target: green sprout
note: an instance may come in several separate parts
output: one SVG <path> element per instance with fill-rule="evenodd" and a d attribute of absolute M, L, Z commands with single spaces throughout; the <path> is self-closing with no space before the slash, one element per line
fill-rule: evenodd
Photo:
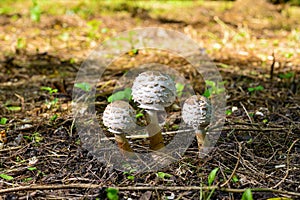
<path fill-rule="evenodd" d="M 8 119 L 3 117 L 3 118 L 0 119 L 0 123 L 1 125 L 5 125 L 7 123 Z"/>
<path fill-rule="evenodd" d="M 210 173 L 208 177 L 208 186 L 211 186 L 215 179 L 218 171 L 219 169 L 220 168 L 217 168 L 213 169 Z M 208 194 L 207 200 L 209 200 L 215 191 L 215 189 L 211 190 L 211 191 L 209 195 Z"/>
<path fill-rule="evenodd" d="M 132 94 L 131 96 L 132 91 L 131 88 L 125 88 L 124 90 L 113 93 L 112 95 L 108 97 L 107 101 L 110 103 L 118 100 L 129 100 L 129 102 L 132 98 Z"/>
<path fill-rule="evenodd" d="M 83 82 L 81 83 L 75 83 L 74 87 L 78 88 L 86 92 L 90 92 L 92 87 L 89 83 Z"/>
<path fill-rule="evenodd" d="M 107 198 L 110 200 L 118 200 L 119 198 L 118 193 L 119 191 L 117 189 L 113 188 L 107 188 L 106 190 L 107 194 Z"/>
<path fill-rule="evenodd" d="M 58 100 L 58 98 L 54 98 L 53 94 L 58 92 L 58 90 L 56 89 L 54 89 L 50 87 L 43 87 L 45 86 L 41 87 L 40 89 L 48 92 L 51 97 L 51 101 L 49 103 L 46 99 L 46 104 L 49 110 L 52 106 L 53 106 L 57 104 Z"/>
<path fill-rule="evenodd" d="M 172 177 L 172 175 L 164 172 L 158 172 L 156 173 L 157 177 L 158 177 L 162 179 L 168 178 Z"/>
<path fill-rule="evenodd" d="M 40 22 L 41 10 L 37 0 L 34 0 L 32 1 L 33 5 L 30 9 L 30 16 L 32 21 L 36 22 Z"/>
<path fill-rule="evenodd" d="M 183 93 L 183 91 L 185 87 L 185 85 L 181 83 L 176 83 L 175 88 L 176 86 L 176 92 L 178 97 L 181 97 Z"/>
<path fill-rule="evenodd" d="M 1 178 L 8 181 L 15 179 L 13 177 L 6 174 L 2 174 L 4 173 L 0 174 L 0 178 Z"/>
<path fill-rule="evenodd" d="M 128 180 L 134 181 L 135 178 L 136 177 L 131 174 L 133 173 L 137 170 L 135 169 L 131 169 L 128 171 L 123 172 L 124 175 L 126 175 Z"/>
<path fill-rule="evenodd" d="M 26 40 L 23 38 L 18 38 L 17 41 L 17 49 L 21 49 L 25 48 L 26 44 Z"/>
<path fill-rule="evenodd" d="M 260 85 L 258 86 L 254 87 L 250 87 L 249 86 L 248 91 L 251 93 L 255 91 L 260 91 L 264 90 L 264 87 Z"/>
<path fill-rule="evenodd" d="M 294 77 L 295 73 L 293 72 L 289 72 L 285 73 L 279 74 L 279 78 L 284 79 L 289 79 L 293 77 Z"/>
<path fill-rule="evenodd" d="M 249 188 L 245 190 L 242 196 L 242 200 L 253 200 L 253 196 L 252 195 L 251 188 L 250 190 Z"/>
<path fill-rule="evenodd" d="M 41 90 L 48 91 L 48 92 L 51 96 L 53 93 L 57 93 L 59 91 L 57 89 L 53 89 L 50 87 L 44 87 L 44 86 L 40 88 Z"/>
<path fill-rule="evenodd" d="M 212 95 L 217 95 L 223 93 L 225 90 L 224 86 L 225 82 L 226 81 L 220 82 L 216 82 L 208 80 L 205 81 L 205 82 L 207 86 L 207 88 L 203 94 L 203 96 L 207 97 L 208 98 Z"/>
<path fill-rule="evenodd" d="M 21 109 L 21 107 L 19 106 L 6 106 L 6 110 L 7 109 L 10 111 L 20 111 Z"/>

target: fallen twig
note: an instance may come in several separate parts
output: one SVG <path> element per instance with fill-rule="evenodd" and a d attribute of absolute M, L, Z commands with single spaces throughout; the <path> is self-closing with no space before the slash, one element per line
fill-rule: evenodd
<path fill-rule="evenodd" d="M 286 157 L 287 163 L 287 168 L 285 176 L 273 187 L 271 188 L 275 188 L 277 187 L 285 181 L 285 180 L 288 176 L 290 170 L 289 166 L 290 168 L 290 163 L 289 156 L 290 152 L 293 147 L 299 140 L 300 139 L 296 139 L 291 145 L 288 150 L 287 155 L 287 159 Z"/>
<path fill-rule="evenodd" d="M 22 191 L 37 190 L 48 190 L 71 189 L 95 189 L 112 187 L 120 191 L 135 191 L 133 190 L 148 191 L 146 190 L 153 191 L 159 190 L 162 191 L 174 191 L 179 190 L 183 191 L 196 190 L 218 190 L 226 192 L 235 193 L 242 193 L 247 189 L 239 189 L 227 188 L 216 186 L 205 187 L 195 186 L 129 186 L 123 187 L 113 186 L 109 186 L 94 184 L 69 184 L 65 185 L 61 184 L 62 185 L 35 185 L 23 186 L 12 188 L 2 189 L 0 190 L 0 194 Z M 300 196 L 300 193 L 288 191 L 279 190 L 267 188 L 252 188 L 251 191 L 254 192 L 270 192 L 288 195 L 295 196 Z"/>

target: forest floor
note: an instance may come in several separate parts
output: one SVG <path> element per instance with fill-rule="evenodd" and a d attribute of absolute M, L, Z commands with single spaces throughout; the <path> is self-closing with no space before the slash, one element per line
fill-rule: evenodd
<path fill-rule="evenodd" d="M 288 6 L 282 7 L 269 4 L 259 0 L 253 6 L 251 1 L 223 2 L 147 2 L 113 3 L 90 1 L 43 1 L 33 7 L 32 1 L 0 1 L 0 199 L 113 199 L 117 196 L 121 199 L 207 199 L 212 190 L 211 199 L 241 199 L 244 190 L 252 187 L 253 199 L 265 199 L 279 197 L 294 199 L 300 198 L 300 89 L 299 85 L 300 59 L 300 8 Z M 104 164 L 86 150 L 77 132 L 71 105 L 73 88 L 78 70 L 90 53 L 105 40 L 112 38 L 118 33 L 138 27 L 161 27 L 179 31 L 197 41 L 217 67 L 223 79 L 226 92 L 226 117 L 223 129 L 214 149 L 202 159 L 197 158 L 197 144 L 195 140 L 180 159 L 168 166 L 157 171 L 137 173 L 133 170 L 122 172 Z M 130 68 L 142 63 L 143 53 L 134 53 L 123 56 L 125 59 L 117 61 L 103 75 L 104 81 L 97 85 L 96 111 L 101 114 L 108 103 L 107 99 L 115 88 L 117 80 Z M 186 60 L 175 62 L 172 57 L 155 54 L 151 61 L 179 68 L 187 65 Z M 202 94 L 204 87 L 197 85 L 197 78 L 191 73 L 189 79 L 193 84 L 195 92 Z M 207 188 L 209 175 L 215 168 L 219 169 L 212 184 L 215 189 Z M 165 132 L 176 131 L 179 118 L 163 128 Z M 132 143 L 141 145 L 148 142 L 142 139 L 135 141 L 131 138 Z M 168 115 L 173 117 L 176 112 L 170 109 Z"/>

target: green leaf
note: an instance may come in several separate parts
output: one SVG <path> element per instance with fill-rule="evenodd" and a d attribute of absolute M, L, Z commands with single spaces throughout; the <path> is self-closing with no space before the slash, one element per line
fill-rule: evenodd
<path fill-rule="evenodd" d="M 242 200 L 253 200 L 253 196 L 252 195 L 251 188 L 250 190 L 249 188 L 245 190 L 242 196 Z"/>
<path fill-rule="evenodd" d="M 0 174 L 0 178 L 4 179 L 5 180 L 9 181 L 15 179 L 13 177 L 6 174 Z"/>
<path fill-rule="evenodd" d="M 120 91 L 117 92 L 112 94 L 112 95 L 108 97 L 108 101 L 109 103 L 119 100 L 128 100 L 130 101 L 132 97 L 131 92 L 132 94 L 132 92 L 131 88 L 125 88 L 124 90 Z"/>
<path fill-rule="evenodd" d="M 183 96 L 182 95 L 182 93 L 184 89 L 185 85 L 180 83 L 176 83 L 175 87 L 176 85 L 176 92 L 179 97 Z"/>
<path fill-rule="evenodd" d="M 249 92 L 260 91 L 264 90 L 264 87 L 260 85 L 256 87 L 252 87 L 248 88 L 248 90 Z"/>
<path fill-rule="evenodd" d="M 23 38 L 18 38 L 17 41 L 17 48 L 19 49 L 23 49 L 25 47 L 26 43 L 25 39 Z"/>
<path fill-rule="evenodd" d="M 10 106 L 6 107 L 8 110 L 13 111 L 20 111 L 21 109 L 21 107 L 17 106 Z"/>
<path fill-rule="evenodd" d="M 48 91 L 50 95 L 53 93 L 57 93 L 58 91 L 58 89 L 54 89 L 50 87 L 44 87 L 44 86 L 39 89 L 43 90 Z"/>
<path fill-rule="evenodd" d="M 50 119 L 51 121 L 55 121 L 57 119 L 58 115 L 56 114 L 54 114 Z"/>
<path fill-rule="evenodd" d="M 37 168 L 35 167 L 28 167 L 27 169 L 31 171 L 37 170 Z"/>
<path fill-rule="evenodd" d="M 8 119 L 6 118 L 1 118 L 0 120 L 0 124 L 3 125 L 5 125 L 7 123 Z"/>
<path fill-rule="evenodd" d="M 26 182 L 33 180 L 33 178 L 31 177 L 27 177 L 29 178 L 25 178 L 21 181 Z"/>
<path fill-rule="evenodd" d="M 231 115 L 232 114 L 232 110 L 229 109 L 225 111 L 226 115 Z"/>
<path fill-rule="evenodd" d="M 91 85 L 89 83 L 83 82 L 81 83 L 75 83 L 74 87 L 76 87 L 81 89 L 86 92 L 92 91 L 91 90 Z"/>
<path fill-rule="evenodd" d="M 51 87 L 47 87 L 43 86 L 39 89 L 47 91 L 52 91 L 52 88 Z"/>
<path fill-rule="evenodd" d="M 32 21 L 38 22 L 40 21 L 41 11 L 39 6 L 37 2 L 37 0 L 33 0 L 32 3 L 33 1 L 33 7 L 30 8 L 30 16 Z"/>
<path fill-rule="evenodd" d="M 238 182 L 239 180 L 239 178 L 235 175 L 233 175 L 232 180 L 234 183 Z"/>
<path fill-rule="evenodd" d="M 283 55 L 287 58 L 291 58 L 293 55 L 293 53 L 292 52 L 288 52 Z"/>
<path fill-rule="evenodd" d="M 40 133 L 36 132 L 32 134 L 32 137 L 36 143 L 42 142 L 41 141 L 45 138 L 42 137 Z"/>
<path fill-rule="evenodd" d="M 142 113 L 137 113 L 136 116 L 137 119 L 144 116 L 144 114 Z"/>
<path fill-rule="evenodd" d="M 203 94 L 204 97 L 209 98 L 211 95 L 211 90 L 212 90 L 210 87 L 208 90 L 207 88 Z"/>
<path fill-rule="evenodd" d="M 164 179 L 164 178 L 168 178 L 172 177 L 172 175 L 164 172 L 158 172 L 156 173 L 159 178 Z"/>
<path fill-rule="evenodd" d="M 287 72 L 289 73 L 279 74 L 279 77 L 282 79 L 289 79 L 293 77 L 294 77 L 294 73 L 292 72 Z"/>
<path fill-rule="evenodd" d="M 215 179 L 217 173 L 219 169 L 220 168 L 215 168 L 215 169 L 211 171 L 208 177 L 208 184 L 210 187 Z"/>
<path fill-rule="evenodd" d="M 218 63 L 218 67 L 225 68 L 230 68 L 230 66 L 226 64 L 222 63 Z"/>
<path fill-rule="evenodd" d="M 135 177 L 133 175 L 129 175 L 128 177 L 127 175 L 127 179 L 134 181 Z"/>
<path fill-rule="evenodd" d="M 119 199 L 118 194 L 118 190 L 114 188 L 107 188 L 106 190 L 107 194 L 107 198 L 110 200 L 118 200 Z"/>

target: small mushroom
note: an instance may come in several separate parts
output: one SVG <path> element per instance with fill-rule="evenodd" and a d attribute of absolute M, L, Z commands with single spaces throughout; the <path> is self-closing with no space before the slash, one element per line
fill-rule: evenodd
<path fill-rule="evenodd" d="M 184 102 L 184 104 L 182 110 L 182 117 L 184 122 L 188 125 L 192 127 L 195 131 L 199 149 L 203 146 L 205 137 L 206 134 L 205 129 L 209 124 L 211 119 L 211 114 L 212 110 L 210 102 L 206 97 L 198 95 L 194 95 L 190 97 Z"/>
<path fill-rule="evenodd" d="M 111 103 L 105 108 L 103 115 L 103 122 L 105 126 L 109 128 L 108 130 L 113 133 L 114 133 L 116 142 L 117 142 L 118 146 L 123 152 L 127 151 L 128 152 L 133 152 L 125 136 L 125 133 L 135 130 L 136 126 L 136 123 L 135 112 L 128 102 L 122 101 L 115 101 Z"/>
<path fill-rule="evenodd" d="M 171 77 L 167 75 L 157 71 L 147 71 L 142 73 L 137 76 L 133 83 L 132 90 L 132 96 L 134 101 L 140 103 L 139 107 L 145 109 L 147 114 L 149 125 L 148 123 L 147 130 L 149 135 L 150 145 L 150 150 L 158 150 L 164 147 L 164 143 L 163 138 L 161 132 L 161 127 L 159 126 L 158 113 L 166 112 L 164 108 L 170 106 L 175 101 L 176 95 L 176 89 L 175 84 Z"/>

